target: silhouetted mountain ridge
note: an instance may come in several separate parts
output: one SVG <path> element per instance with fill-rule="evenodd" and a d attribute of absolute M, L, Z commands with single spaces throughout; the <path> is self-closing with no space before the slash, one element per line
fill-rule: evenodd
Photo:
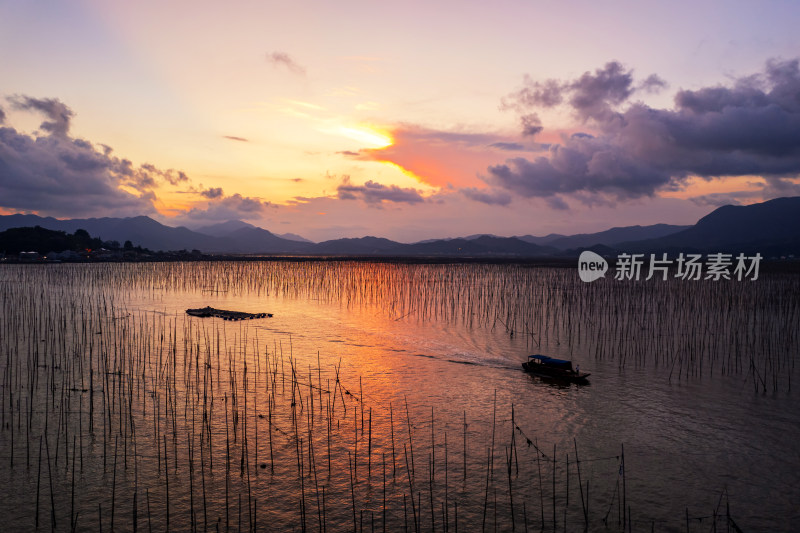
<path fill-rule="evenodd" d="M 684 251 L 760 253 L 774 255 L 797 254 L 800 250 L 800 197 L 785 197 L 745 206 L 725 205 L 701 218 L 695 225 L 681 231 L 659 238 L 621 243 L 616 248 L 628 251 Z"/>
<path fill-rule="evenodd" d="M 663 224 L 644 226 L 637 225 L 624 227 L 616 227 L 600 232 L 588 234 L 578 234 L 570 236 L 564 236 L 550 240 L 547 244 L 561 250 L 590 247 L 596 245 L 602 245 L 613 247 L 621 243 L 625 242 L 657 238 L 676 233 L 692 226 L 687 226 Z"/>
<path fill-rule="evenodd" d="M 284 254 L 385 256 L 514 257 L 575 256 L 583 249 L 601 250 L 609 254 L 616 251 L 647 252 L 705 251 L 710 252 L 759 252 L 774 256 L 800 253 L 800 197 L 788 197 L 746 206 L 723 206 L 703 217 L 693 226 L 660 225 L 616 227 L 601 232 L 567 236 L 556 234 L 544 236 L 501 237 L 487 234 L 478 234 L 457 238 L 435 239 L 406 244 L 375 236 L 336 239 L 314 243 L 295 235 L 289 239 L 242 221 L 234 220 L 193 229 L 166 226 L 146 216 L 123 218 L 94 218 L 65 220 L 21 214 L 0 216 L 0 231 L 11 228 L 40 226 L 47 229 L 72 233 L 80 228 L 105 241 L 128 242 L 154 250 L 199 250 L 207 253 L 230 254 Z"/>

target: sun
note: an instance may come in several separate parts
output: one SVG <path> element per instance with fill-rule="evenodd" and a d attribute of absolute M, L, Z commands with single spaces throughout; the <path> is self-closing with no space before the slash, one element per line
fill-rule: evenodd
<path fill-rule="evenodd" d="M 340 126 L 337 132 L 346 137 L 352 139 L 364 144 L 369 148 L 378 149 L 387 147 L 393 144 L 393 140 L 387 133 L 368 126 L 360 126 L 356 127 Z"/>

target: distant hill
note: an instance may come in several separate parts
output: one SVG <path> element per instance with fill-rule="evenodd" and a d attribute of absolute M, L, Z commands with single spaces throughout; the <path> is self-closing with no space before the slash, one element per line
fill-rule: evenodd
<path fill-rule="evenodd" d="M 541 237 L 531 235 L 517 236 L 517 238 L 526 242 L 539 245 L 548 245 L 554 241 L 561 238 L 565 237 L 565 235 L 552 233 L 545 236 Z"/>
<path fill-rule="evenodd" d="M 360 238 L 345 238 L 326 241 L 314 245 L 309 248 L 309 253 L 322 254 L 363 255 L 389 255 L 393 254 L 402 255 L 399 251 L 405 245 L 388 239 L 369 236 Z"/>
<path fill-rule="evenodd" d="M 229 234 L 225 239 L 226 245 L 218 249 L 210 249 L 209 251 L 231 252 L 244 253 L 274 253 L 297 252 L 306 252 L 309 248 L 310 244 L 306 242 L 302 242 L 281 238 L 266 230 L 252 226 L 250 227 L 243 227 Z"/>
<path fill-rule="evenodd" d="M 313 242 L 301 236 L 292 233 L 276 234 L 240 220 L 231 220 L 217 224 L 199 227 L 193 230 L 199 233 L 216 237 L 232 238 L 238 240 L 249 237 L 260 238 L 258 242 L 263 242 L 264 235 L 259 233 L 259 231 L 264 232 L 284 240 L 298 242 L 311 243 Z M 278 244 L 278 241 L 273 241 L 272 244 Z"/>
<path fill-rule="evenodd" d="M 46 229 L 39 226 L 31 227 L 10 228 L 0 232 L 0 252 L 10 254 L 18 254 L 22 252 L 36 252 L 42 255 L 51 252 L 60 252 L 66 250 L 76 251 L 90 249 L 100 249 L 104 243 L 99 239 L 93 238 L 86 232 L 79 231 L 73 234 L 67 234 L 66 232 Z"/>
<path fill-rule="evenodd" d="M 488 235 L 483 235 L 478 237 L 469 239 L 454 239 L 412 244 L 406 245 L 405 252 L 410 255 L 437 256 L 465 256 L 469 257 L 492 256 L 535 257 L 552 255 L 556 250 L 552 248 L 529 243 L 515 237 L 499 237 Z"/>
<path fill-rule="evenodd" d="M 551 255 L 556 249 L 543 247 L 514 238 L 499 237 L 488 235 L 482 235 L 469 238 L 443 239 L 424 241 L 411 244 L 400 243 L 383 238 L 371 237 L 352 239 L 340 239 L 328 241 L 312 246 L 309 251 L 315 254 L 370 255 L 393 256 L 459 257 L 509 256 L 516 257 L 534 257 Z"/>
<path fill-rule="evenodd" d="M 283 239 L 293 241 L 309 243 L 313 244 L 314 242 L 299 235 L 289 232 L 288 233 L 274 234 Z"/>
<path fill-rule="evenodd" d="M 556 256 L 571 257 L 586 249 L 591 249 L 607 255 L 617 251 L 644 252 L 706 251 L 760 253 L 766 257 L 794 254 L 800 256 L 800 197 L 789 197 L 747 206 L 723 206 L 703 217 L 693 226 L 662 225 L 616 227 L 592 234 L 507 237 L 479 234 L 459 238 L 435 239 L 406 244 L 379 237 L 346 238 L 314 243 L 293 234 L 277 235 L 269 231 L 238 220 L 193 229 L 166 226 L 146 216 L 126 218 L 97 218 L 65 220 L 21 214 L 0 216 L 0 231 L 11 228 L 40 226 L 41 228 L 73 234 L 79 228 L 104 241 L 130 242 L 154 250 L 198 250 L 208 253 L 231 254 L 276 254 L 461 257 L 537 257 Z"/>
<path fill-rule="evenodd" d="M 195 228 L 194 231 L 207 235 L 218 237 L 224 237 L 234 232 L 243 228 L 255 228 L 255 226 L 240 220 L 230 220 L 225 222 L 216 224 L 199 227 Z"/>
<path fill-rule="evenodd" d="M 568 236 L 558 236 L 554 238 L 544 237 L 545 241 L 536 244 L 546 244 L 561 250 L 565 250 L 577 248 L 588 248 L 598 245 L 613 247 L 619 243 L 660 237 L 678 232 L 691 227 L 687 226 L 661 224 L 644 226 L 636 225 L 635 226 L 615 227 L 601 232 L 586 234 L 579 234 Z"/>
<path fill-rule="evenodd" d="M 200 233 L 184 227 L 172 227 L 164 225 L 146 216 L 123 218 L 97 218 L 61 220 L 50 217 L 19 215 L 0 216 L 0 230 L 16 227 L 25 227 L 40 226 L 47 229 L 72 233 L 78 229 L 83 229 L 103 240 L 130 241 L 135 244 L 154 250 L 189 250 L 196 249 L 205 252 L 228 253 L 282 253 L 299 251 L 298 241 L 282 239 L 263 229 L 241 222 L 236 229 L 223 236 L 217 236 Z M 211 226 L 211 231 L 224 231 L 224 225 Z"/>
<path fill-rule="evenodd" d="M 719 208 L 702 218 L 693 226 L 679 232 L 659 238 L 628 242 L 619 244 L 617 248 L 632 251 L 688 251 L 760 253 L 771 256 L 792 254 L 800 255 L 800 197 L 787 197 L 774 199 L 761 203 L 744 206 L 727 205 Z"/>
<path fill-rule="evenodd" d="M 0 217 L 0 230 L 15 227 L 40 226 L 47 229 L 72 233 L 79 229 L 83 229 L 103 240 L 115 240 L 122 242 L 129 240 L 133 243 L 155 250 L 203 249 L 210 237 L 196 233 L 184 227 L 171 227 L 163 225 L 148 217 L 144 216 L 125 218 L 98 218 L 61 220 L 50 217 L 39 217 L 35 215 L 9 215 Z"/>
<path fill-rule="evenodd" d="M 41 217 L 37 215 L 16 214 L 0 216 L 0 232 L 12 228 L 33 227 L 38 226 L 47 229 L 61 231 L 65 230 L 54 226 L 63 226 L 66 221 L 62 221 L 51 217 Z"/>

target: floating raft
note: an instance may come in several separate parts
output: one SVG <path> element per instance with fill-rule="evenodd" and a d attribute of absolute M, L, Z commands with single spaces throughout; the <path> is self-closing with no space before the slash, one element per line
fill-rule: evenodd
<path fill-rule="evenodd" d="M 273 313 L 250 313 L 244 312 L 223 310 L 210 307 L 203 307 L 205 308 L 187 309 L 186 313 L 192 316 L 204 318 L 207 317 L 216 317 L 231 321 L 247 320 L 272 317 Z"/>

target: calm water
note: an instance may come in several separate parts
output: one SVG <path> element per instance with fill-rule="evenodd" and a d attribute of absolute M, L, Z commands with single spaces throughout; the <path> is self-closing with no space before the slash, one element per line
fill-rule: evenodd
<path fill-rule="evenodd" d="M 800 410 L 796 390 L 796 359 L 800 346 L 800 280 L 791 276 L 767 276 L 755 282 L 579 282 L 576 270 L 503 265 L 405 265 L 335 262 L 244 262 L 168 264 L 7 266 L 0 267 L 0 377 L 2 405 L 0 510 L 14 531 L 41 528 L 90 530 L 146 528 L 299 531 L 402 530 L 498 530 L 541 528 L 563 530 L 621 530 L 629 513 L 632 530 L 685 531 L 687 511 L 692 532 L 725 526 L 726 509 L 745 531 L 791 531 L 800 519 Z M 520 364 L 530 352 L 571 358 L 592 375 L 589 387 L 549 383 L 522 373 Z M 184 309 L 205 306 L 274 314 L 274 318 L 239 322 L 186 317 Z"/>

